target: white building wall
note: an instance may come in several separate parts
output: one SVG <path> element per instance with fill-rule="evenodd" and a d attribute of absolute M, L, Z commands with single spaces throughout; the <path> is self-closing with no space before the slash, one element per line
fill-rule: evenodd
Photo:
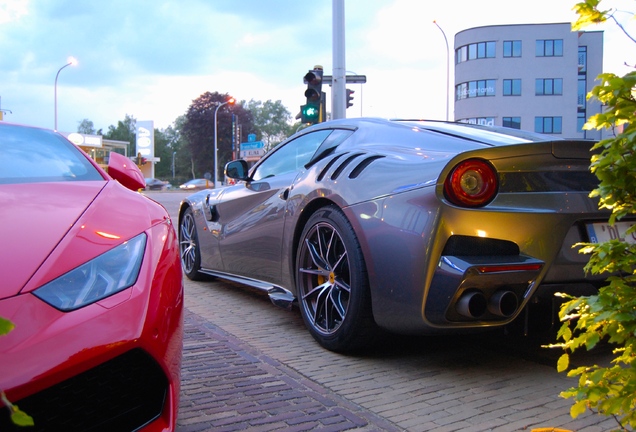
<path fill-rule="evenodd" d="M 465 98 L 458 100 L 455 92 L 455 104 L 454 119 L 460 121 L 477 118 L 493 118 L 495 126 L 503 125 L 503 117 L 520 117 L 522 130 L 535 131 L 535 117 L 562 117 L 562 132 L 560 136 L 567 138 L 595 138 L 577 128 L 577 103 L 578 99 L 579 55 L 578 49 L 580 45 L 587 45 L 588 91 L 595 85 L 594 79 L 602 71 L 602 32 L 594 32 L 584 33 L 572 32 L 570 22 L 558 24 L 538 24 L 491 26 L 482 27 L 465 30 L 455 35 L 455 49 L 471 44 L 491 41 L 495 42 L 495 57 L 469 60 L 459 63 L 455 62 L 455 87 L 462 83 L 481 80 L 495 80 L 495 96 Z M 535 82 L 537 78 L 544 79 L 560 78 L 564 81 L 562 95 L 535 96 Z M 535 53 L 536 39 L 549 40 L 563 40 L 563 56 L 537 57 Z M 503 82 L 507 79 L 521 79 L 521 96 L 503 96 Z M 521 57 L 503 57 L 504 41 L 520 40 L 522 47 Z M 587 117 L 598 112 L 601 105 L 597 103 L 587 107 Z"/>

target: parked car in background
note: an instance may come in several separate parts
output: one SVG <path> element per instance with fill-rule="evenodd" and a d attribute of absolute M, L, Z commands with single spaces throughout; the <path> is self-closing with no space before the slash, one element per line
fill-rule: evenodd
<path fill-rule="evenodd" d="M 111 151 L 107 173 L 81 150 L 58 133 L 48 130 L 0 122 L 0 199 L 2 203 L 0 231 L 0 316 L 15 324 L 15 328 L 0 339 L 0 390 L 4 390 L 9 400 L 34 419 L 35 430 L 66 431 L 72 430 L 167 431 L 175 429 L 180 395 L 180 368 L 183 332 L 183 283 L 176 233 L 165 208 L 136 191 L 144 187 L 144 177 L 133 161 Z M 0 430 L 13 430 L 7 409 L 0 409 Z"/>
<path fill-rule="evenodd" d="M 183 200 L 178 214 L 182 267 L 191 280 L 214 275 L 266 290 L 274 303 L 290 308 L 296 301 L 308 330 L 321 345 L 335 351 L 353 350 L 371 344 L 380 329 L 407 334 L 438 333 L 504 327 L 521 315 L 531 327 L 543 315 L 527 312 L 526 305 L 541 306 L 552 312 L 556 290 L 580 296 L 594 293 L 605 278 L 587 276 L 583 269 L 588 259 L 572 245 L 609 238 L 608 211 L 601 211 L 589 194 L 599 182 L 589 170 L 591 141 L 569 140 L 506 128 L 491 128 L 458 123 L 369 119 L 344 119 L 313 125 L 290 138 L 268 153 L 250 169 L 245 161 L 233 161 L 226 165 L 226 175 L 238 181 L 235 186 L 198 192 Z M 619 228 L 624 231 L 632 221 Z"/>
<path fill-rule="evenodd" d="M 145 178 L 145 181 L 146 185 L 145 190 L 167 190 L 172 188 L 172 186 L 168 181 L 164 181 L 154 178 Z"/>
<path fill-rule="evenodd" d="M 204 189 L 213 188 L 213 182 L 204 178 L 202 179 L 194 179 L 180 185 L 180 189 L 189 190 L 197 190 Z"/>

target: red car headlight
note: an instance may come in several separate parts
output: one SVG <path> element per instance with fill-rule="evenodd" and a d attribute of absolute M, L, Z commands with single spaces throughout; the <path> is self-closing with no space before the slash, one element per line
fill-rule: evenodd
<path fill-rule="evenodd" d="M 456 165 L 445 180 L 444 189 L 446 198 L 454 204 L 465 207 L 478 207 L 483 206 L 492 201 L 496 195 L 498 190 L 498 176 L 493 166 L 485 160 L 479 159 L 468 159 Z"/>
<path fill-rule="evenodd" d="M 33 293 L 39 298 L 50 305 L 62 311 L 68 312 L 98 301 L 132 286 L 137 280 L 144 253 L 147 236 L 143 233 L 134 238 L 74 269 L 37 289 Z"/>

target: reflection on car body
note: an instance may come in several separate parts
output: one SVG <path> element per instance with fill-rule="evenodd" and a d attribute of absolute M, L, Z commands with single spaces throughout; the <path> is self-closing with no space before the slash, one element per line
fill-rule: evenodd
<path fill-rule="evenodd" d="M 552 301 L 555 290 L 578 294 L 595 292 L 600 281 L 587 276 L 582 269 L 588 259 L 571 247 L 578 242 L 588 241 L 585 228 L 592 222 L 606 221 L 609 213 L 600 210 L 588 193 L 598 184 L 588 168 L 592 141 L 569 140 L 512 129 L 420 120 L 343 119 L 308 127 L 271 151 L 250 169 L 245 161 L 231 161 L 226 167 L 226 175 L 237 180 L 237 184 L 214 192 L 200 191 L 183 200 L 179 214 L 179 231 L 183 271 L 191 280 L 211 275 L 237 281 L 266 290 L 275 304 L 288 307 L 297 302 L 308 330 L 322 346 L 339 352 L 368 346 L 381 329 L 399 333 L 418 334 L 501 327 L 511 324 L 531 302 Z"/>

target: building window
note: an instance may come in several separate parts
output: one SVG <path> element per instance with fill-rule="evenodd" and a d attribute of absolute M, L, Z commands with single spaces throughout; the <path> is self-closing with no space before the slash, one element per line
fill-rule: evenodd
<path fill-rule="evenodd" d="M 562 117 L 535 117 L 535 132 L 549 134 L 558 134 L 562 133 Z"/>
<path fill-rule="evenodd" d="M 578 112 L 577 115 L 577 128 L 578 132 L 582 132 L 585 133 L 584 129 L 583 128 L 586 122 L 585 113 L 586 112 Z"/>
<path fill-rule="evenodd" d="M 503 96 L 521 96 L 521 79 L 503 79 Z"/>
<path fill-rule="evenodd" d="M 578 51 L 578 65 L 579 73 L 586 73 L 587 69 L 587 47 L 585 46 L 579 46 Z"/>
<path fill-rule="evenodd" d="M 496 45 L 494 41 L 487 42 L 482 42 L 466 45 L 461 47 L 456 50 L 455 60 L 456 64 L 471 60 L 486 58 L 495 58 L 496 51 L 495 49 Z"/>
<path fill-rule="evenodd" d="M 456 100 L 460 100 L 469 98 L 480 97 L 495 96 L 496 92 L 495 91 L 496 80 L 486 80 L 472 81 L 460 84 L 456 86 Z"/>
<path fill-rule="evenodd" d="M 476 118 L 468 118 L 459 120 L 460 123 L 474 124 L 478 125 L 487 126 L 494 126 L 495 124 L 495 118 L 493 117 L 478 117 Z"/>
<path fill-rule="evenodd" d="M 510 41 L 503 41 L 503 58 L 517 57 L 521 57 L 521 52 L 522 42 L 519 40 L 514 40 Z"/>
<path fill-rule="evenodd" d="M 536 57 L 548 57 L 563 56 L 563 39 L 558 39 L 556 40 L 536 40 Z"/>
<path fill-rule="evenodd" d="M 502 126 L 517 129 L 521 129 L 521 118 L 519 117 L 503 117 Z"/>
<path fill-rule="evenodd" d="M 536 79 L 535 94 L 539 96 L 542 95 L 562 95 L 563 87 L 563 79 Z"/>

